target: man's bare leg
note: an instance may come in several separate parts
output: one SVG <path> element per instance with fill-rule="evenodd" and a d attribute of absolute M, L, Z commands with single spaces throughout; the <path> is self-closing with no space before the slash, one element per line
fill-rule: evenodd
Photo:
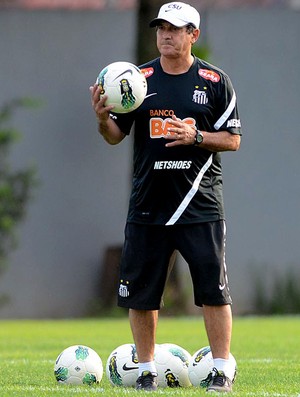
<path fill-rule="evenodd" d="M 157 390 L 157 380 L 156 382 L 157 373 L 154 361 L 155 342 L 158 317 L 158 310 L 139 310 L 129 309 L 129 318 L 133 336 L 136 347 L 139 364 L 139 376 L 136 383 L 136 389 L 140 390 L 153 391 Z"/>
<path fill-rule="evenodd" d="M 129 318 L 132 332 L 137 351 L 138 358 L 140 363 L 149 362 L 154 360 L 154 355 L 156 335 L 156 331 L 158 319 L 158 310 L 139 310 L 129 309 Z"/>
<path fill-rule="evenodd" d="M 203 308 L 204 319 L 208 338 L 212 353 L 213 357 L 216 358 L 229 359 L 230 348 L 232 329 L 232 314 L 230 305 L 212 306 L 205 305 Z"/>
<path fill-rule="evenodd" d="M 208 392 L 232 392 L 232 382 L 234 381 L 236 368 L 235 367 L 235 363 L 229 359 L 231 339 L 232 329 L 232 314 L 230 305 L 223 305 L 221 306 L 204 306 L 203 308 L 204 318 L 207 334 L 213 357 L 214 365 L 215 369 L 213 377 L 207 389 Z"/>

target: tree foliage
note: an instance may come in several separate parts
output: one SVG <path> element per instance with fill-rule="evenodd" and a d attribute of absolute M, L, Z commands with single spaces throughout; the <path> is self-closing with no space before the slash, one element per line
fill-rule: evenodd
<path fill-rule="evenodd" d="M 8 254 L 16 245 L 16 241 L 15 230 L 17 225 L 24 217 L 26 213 L 26 207 L 32 194 L 33 188 L 37 185 L 36 172 L 33 166 L 20 170 L 14 171 L 9 161 L 9 154 L 13 144 L 20 138 L 20 132 L 11 126 L 11 121 L 14 111 L 19 107 L 32 107 L 37 105 L 36 101 L 26 98 L 14 100 L 4 105 L 0 108 L 0 271 L 3 270 Z"/>

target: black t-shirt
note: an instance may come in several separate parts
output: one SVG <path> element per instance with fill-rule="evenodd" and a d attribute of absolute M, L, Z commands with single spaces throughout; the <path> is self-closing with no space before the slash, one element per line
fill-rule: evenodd
<path fill-rule="evenodd" d="M 174 147 L 165 147 L 167 141 L 162 137 L 167 134 L 168 121 L 173 115 L 192 125 L 199 130 L 216 132 L 226 130 L 234 134 L 241 134 L 240 121 L 236 101 L 236 96 L 229 78 L 223 71 L 196 57 L 188 72 L 177 75 L 171 75 L 164 72 L 161 66 L 159 58 L 140 66 L 147 79 L 148 88 L 146 97 L 142 105 L 136 110 L 125 115 L 112 113 L 111 116 L 125 134 L 129 134 L 134 121 L 134 161 L 133 182 L 128 214 L 128 222 L 163 225 L 197 223 L 224 219 L 224 211 L 222 189 L 222 174 L 220 154 L 216 153 L 191 145 L 181 145 Z"/>

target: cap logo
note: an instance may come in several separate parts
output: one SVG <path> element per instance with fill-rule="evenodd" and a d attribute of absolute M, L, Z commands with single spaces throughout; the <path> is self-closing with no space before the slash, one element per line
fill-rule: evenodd
<path fill-rule="evenodd" d="M 174 9 L 179 10 L 183 7 L 175 3 L 172 4 L 168 5 L 168 9 L 164 11 L 166 12 L 170 11 Z"/>

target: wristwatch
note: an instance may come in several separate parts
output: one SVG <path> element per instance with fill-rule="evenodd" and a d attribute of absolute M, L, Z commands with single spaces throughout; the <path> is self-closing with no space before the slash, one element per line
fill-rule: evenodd
<path fill-rule="evenodd" d="M 194 145 L 198 146 L 199 145 L 203 142 L 203 137 L 204 139 L 202 132 L 200 130 L 196 130 L 195 140 Z"/>

